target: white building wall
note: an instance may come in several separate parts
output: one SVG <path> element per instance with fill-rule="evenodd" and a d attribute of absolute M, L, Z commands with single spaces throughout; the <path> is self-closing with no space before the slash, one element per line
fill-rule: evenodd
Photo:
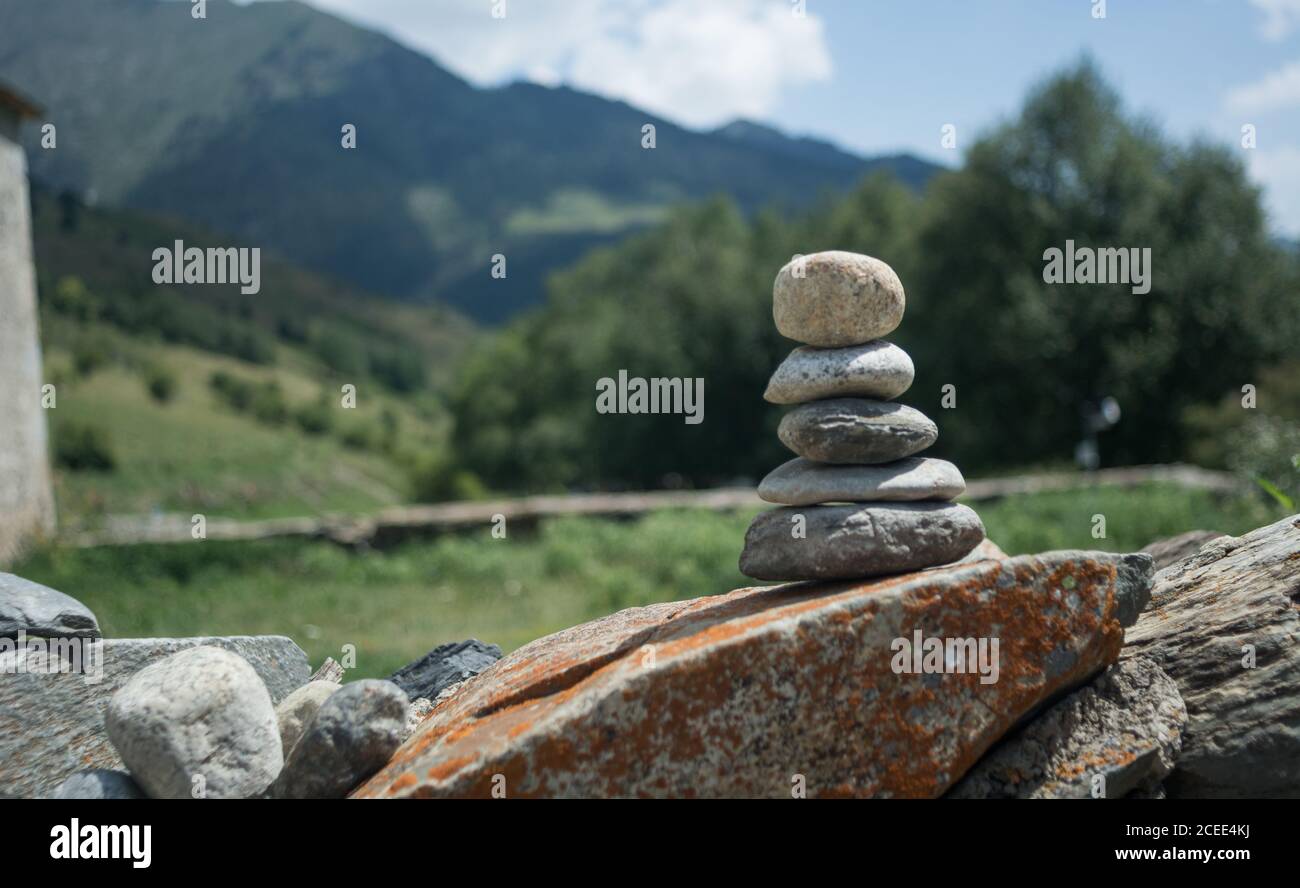
<path fill-rule="evenodd" d="M 48 455 L 46 416 L 41 401 L 43 378 L 37 310 L 29 199 L 24 151 L 16 141 L 17 119 L 0 109 L 0 133 L 0 566 L 9 563 L 34 538 L 54 531 L 54 511 Z"/>

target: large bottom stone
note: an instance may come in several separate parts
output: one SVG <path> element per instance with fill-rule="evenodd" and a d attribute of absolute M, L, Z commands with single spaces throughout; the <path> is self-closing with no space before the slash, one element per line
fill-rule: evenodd
<path fill-rule="evenodd" d="M 758 514 L 747 531 L 739 566 L 744 575 L 761 580 L 822 580 L 864 578 L 908 571 L 957 561 L 977 546 L 986 533 L 977 513 L 963 505 L 947 503 L 869 504 L 865 505 L 786 507 Z"/>
<path fill-rule="evenodd" d="M 534 641 L 467 682 L 432 712 L 386 767 L 353 793 L 362 797 L 430 797 L 939 796 L 999 738 L 1039 704 L 1085 681 L 1117 658 L 1122 641 L 1120 613 L 1137 614 L 1149 593 L 1150 558 L 1091 552 L 1059 552 L 941 568 L 870 583 L 808 584 L 740 589 L 724 595 L 631 609 Z M 932 642 L 948 642 L 970 657 L 920 656 Z M 923 642 L 915 658 L 900 648 L 918 640 Z"/>
<path fill-rule="evenodd" d="M 29 648 L 0 653 L 0 792 L 21 797 L 38 797 L 75 772 L 90 768 L 122 769 L 123 764 L 105 733 L 103 715 L 110 697 L 141 669 L 177 652 L 201 645 L 221 647 L 239 655 L 251 664 L 276 702 L 307 681 L 310 671 L 305 653 L 290 639 L 281 635 L 183 638 L 111 639 L 94 642 L 95 664 L 88 675 L 50 669 L 48 655 Z"/>

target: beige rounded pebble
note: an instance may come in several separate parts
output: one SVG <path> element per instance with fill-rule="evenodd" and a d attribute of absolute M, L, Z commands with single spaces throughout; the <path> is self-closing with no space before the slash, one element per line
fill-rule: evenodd
<path fill-rule="evenodd" d="M 782 268 L 775 279 L 773 291 L 773 315 L 777 329 L 784 336 L 815 347 L 835 348 L 865 343 L 889 334 L 900 325 L 905 307 L 905 295 L 899 276 L 885 263 L 872 257 L 843 251 L 827 251 L 794 258 Z"/>

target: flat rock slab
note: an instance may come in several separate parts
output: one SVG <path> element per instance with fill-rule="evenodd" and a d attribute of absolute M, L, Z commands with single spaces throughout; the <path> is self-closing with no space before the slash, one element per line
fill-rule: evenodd
<path fill-rule="evenodd" d="M 914 408 L 890 402 L 853 398 L 837 398 L 803 404 L 787 412 L 778 426 L 778 437 L 787 447 L 798 455 L 817 462 L 840 464 L 874 464 L 890 462 L 913 455 L 929 447 L 938 439 L 938 429 L 934 422 Z"/>
<path fill-rule="evenodd" d="M 1157 573 L 1150 606 L 1130 632 L 1124 655 L 1152 658 L 1175 680 L 1187 708 L 1189 719 L 1177 767 L 1164 784 L 1169 797 L 1263 798 L 1300 796 L 1300 565 L 1300 515 L 1296 515 L 1238 537 L 1221 537 L 1204 544 L 1195 554 Z"/>
<path fill-rule="evenodd" d="M 839 347 L 860 344 L 885 336 L 899 326 L 905 309 L 904 289 L 896 273 L 883 261 L 864 255 L 841 251 L 827 251 L 794 258 L 779 271 L 773 286 L 773 315 L 776 327 L 783 336 L 816 347 Z"/>
<path fill-rule="evenodd" d="M 1124 798 L 1135 792 L 1149 797 L 1173 768 L 1182 744 L 1182 731 L 1187 721 L 1187 710 L 1173 680 L 1149 659 L 1131 658 L 1112 665 L 1091 682 L 1037 716 L 977 764 L 949 793 L 949 798 Z"/>
<path fill-rule="evenodd" d="M 61 592 L 12 574 L 0 572 L 0 638 L 16 638 L 21 630 L 28 635 L 51 637 L 98 637 L 101 633 L 95 616 L 91 610 L 73 598 Z"/>
<path fill-rule="evenodd" d="M 423 698 L 434 700 L 447 687 L 462 682 L 486 669 L 502 657 L 502 651 L 498 645 L 485 643 L 473 638 L 439 645 L 418 659 L 396 671 L 387 679 L 399 687 L 413 700 Z"/>
<path fill-rule="evenodd" d="M 281 635 L 189 638 L 109 639 L 95 642 L 99 665 L 98 677 L 67 672 L 50 674 L 47 656 L 30 650 L 0 653 L 0 792 L 21 797 L 38 797 L 75 772 L 90 768 L 122 769 L 123 763 L 105 733 L 103 716 L 110 697 L 141 669 L 177 652 L 201 645 L 221 647 L 241 656 L 253 666 L 276 703 L 307 681 L 310 671 L 305 653 L 290 639 Z"/>
<path fill-rule="evenodd" d="M 522 647 L 462 687 L 433 711 L 385 768 L 354 792 L 354 797 L 599 797 L 761 796 L 787 798 L 802 785 L 809 796 L 939 796 L 1038 703 L 1081 683 L 1117 658 L 1124 634 L 1116 613 L 1139 610 L 1149 591 L 1150 558 L 1087 552 L 1059 552 L 942 568 L 870 583 L 806 584 L 740 589 L 720 596 L 634 608 L 557 633 Z M 984 684 L 978 672 L 935 674 L 895 671 L 896 639 L 911 639 L 918 630 L 927 638 L 999 638 L 999 680 Z"/>
<path fill-rule="evenodd" d="M 952 500 L 966 491 L 964 477 L 953 463 L 941 459 L 908 457 L 891 463 L 875 465 L 831 465 L 800 458 L 790 460 L 768 474 L 759 484 L 758 495 L 767 502 L 796 506 L 826 503 L 899 501 Z"/>
<path fill-rule="evenodd" d="M 777 368 L 769 382 L 763 398 L 771 403 L 785 405 L 836 397 L 861 397 L 887 400 L 899 396 L 911 386 L 915 372 L 911 357 L 899 347 L 882 339 L 844 348 L 822 349 L 804 346 L 795 349 Z"/>
<path fill-rule="evenodd" d="M 954 562 L 973 550 L 986 535 L 977 513 L 963 505 L 947 503 L 881 503 L 837 506 L 823 505 L 778 508 L 758 515 L 747 530 L 738 568 L 746 576 L 762 580 L 830 580 L 864 578 L 904 572 Z"/>

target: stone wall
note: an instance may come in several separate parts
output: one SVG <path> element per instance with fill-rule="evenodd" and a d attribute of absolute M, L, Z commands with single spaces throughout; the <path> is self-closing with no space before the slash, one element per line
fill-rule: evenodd
<path fill-rule="evenodd" d="M 10 562 L 33 538 L 54 529 L 54 512 L 48 457 L 46 417 L 41 402 L 42 370 L 31 235 L 30 209 L 24 152 L 12 137 L 16 134 L 17 120 L 0 108 L 0 199 L 0 567 Z"/>

